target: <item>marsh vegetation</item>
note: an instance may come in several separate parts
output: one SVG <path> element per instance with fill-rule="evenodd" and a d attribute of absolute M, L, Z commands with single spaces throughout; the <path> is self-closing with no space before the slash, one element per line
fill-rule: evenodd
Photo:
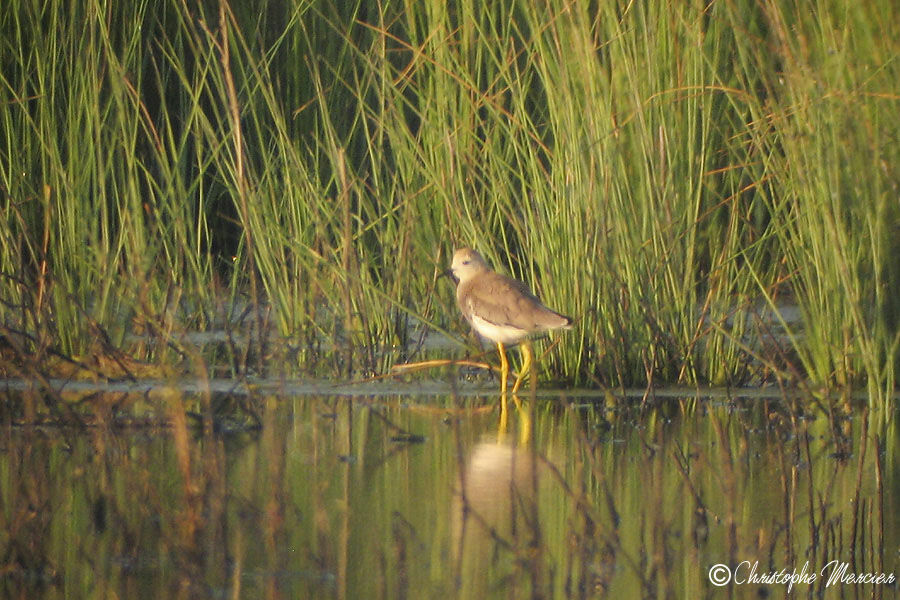
<path fill-rule="evenodd" d="M 641 3 L 465 2 L 416 6 L 396 3 L 262 2 L 253 5 L 169 2 L 91 2 L 5 2 L 0 15 L 0 203 L 0 291 L 5 361 L 27 376 L 60 358 L 81 361 L 120 353 L 135 360 L 197 372 L 201 362 L 224 363 L 234 376 L 276 368 L 298 374 L 332 350 L 346 353 L 336 370 L 343 377 L 386 372 L 424 331 L 462 331 L 449 286 L 434 281 L 455 245 L 476 245 L 497 268 L 534 284 L 546 302 L 580 318 L 545 364 L 544 377 L 578 385 L 782 383 L 818 389 L 864 387 L 878 407 L 893 395 L 897 359 L 898 267 L 898 20 L 893 1 L 823 4 L 814 10 L 788 2 Z M 240 352 L 218 345 L 212 358 L 184 336 L 238 323 L 247 342 Z M 795 306 L 801 318 L 788 324 L 776 309 Z"/>
<path fill-rule="evenodd" d="M 407 2 L 3 1 L 0 5 L 0 523 L 0 594 L 12 597 L 567 597 L 710 597 L 709 565 L 759 559 L 763 570 L 848 561 L 855 571 L 898 571 L 896 386 L 900 309 L 900 13 L 895 2 L 699 2 Z M 554 400 L 535 395 L 499 416 L 483 372 L 460 366 L 391 372 L 396 365 L 429 359 L 485 360 L 456 310 L 452 285 L 438 278 L 458 246 L 475 246 L 495 268 L 527 282 L 548 305 L 577 318 L 572 330 L 539 347 L 539 389 L 556 389 Z M 379 393 L 335 395 L 333 386 L 390 377 Z M 851 592 L 877 596 L 897 589 L 861 586 Z M 765 398 L 740 397 L 748 387 L 764 390 Z M 662 385 L 678 386 L 679 394 L 655 395 Z M 390 384 L 417 389 L 396 398 Z M 735 596 L 769 588 L 731 587 Z"/>

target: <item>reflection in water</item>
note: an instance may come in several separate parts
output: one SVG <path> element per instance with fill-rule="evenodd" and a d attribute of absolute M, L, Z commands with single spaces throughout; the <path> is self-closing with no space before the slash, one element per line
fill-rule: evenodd
<path fill-rule="evenodd" d="M 537 512 L 537 505 L 540 471 L 537 454 L 533 452 L 529 444 L 531 416 L 515 396 L 518 435 L 511 438 L 508 431 L 508 409 L 506 396 L 500 396 L 501 413 L 498 432 L 473 446 L 466 462 L 461 467 L 459 492 L 454 496 L 452 515 L 454 522 L 453 533 L 454 563 L 458 572 L 463 597 L 475 597 L 479 591 L 490 587 L 491 580 L 502 581 L 512 575 L 512 571 L 499 556 L 503 553 L 520 560 L 533 560 L 536 556 L 535 549 L 540 549 L 540 524 Z"/>
<path fill-rule="evenodd" d="M 711 566 L 758 563 L 757 571 L 820 569 L 832 560 L 845 561 L 850 571 L 900 573 L 898 434 L 895 423 L 871 419 L 863 409 L 849 417 L 801 413 L 789 403 L 672 401 L 652 409 L 579 408 L 532 401 L 499 414 L 495 404 L 447 398 L 412 404 L 406 399 L 271 398 L 262 402 L 261 431 L 225 434 L 194 428 L 173 409 L 170 426 L 154 429 L 2 427 L 0 437 L 0 597 L 443 598 L 739 597 L 784 596 L 784 586 L 732 585 L 723 591 L 709 583 Z M 793 588 L 801 595 L 897 596 L 897 585 L 824 588 L 825 580 Z"/>
<path fill-rule="evenodd" d="M 538 473 L 534 454 L 505 442 L 493 440 L 477 444 L 473 449 L 462 480 L 462 489 L 457 496 L 453 513 L 455 562 L 460 573 L 461 585 L 466 597 L 490 586 L 492 580 L 503 580 L 515 573 L 515 569 L 508 565 L 501 555 L 517 560 L 525 556 L 528 548 L 540 549 L 540 526 L 537 516 L 537 502 Z M 505 570 L 506 576 L 499 575 Z"/>

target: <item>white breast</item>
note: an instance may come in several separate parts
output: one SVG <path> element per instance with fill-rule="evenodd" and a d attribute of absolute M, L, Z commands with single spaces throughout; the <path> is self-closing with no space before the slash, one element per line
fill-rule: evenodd
<path fill-rule="evenodd" d="M 478 316 L 473 314 L 471 317 L 471 323 L 474 329 L 482 336 L 495 342 L 500 342 L 506 344 L 511 344 L 519 342 L 529 334 L 527 330 L 507 325 L 497 325 L 485 320 Z"/>

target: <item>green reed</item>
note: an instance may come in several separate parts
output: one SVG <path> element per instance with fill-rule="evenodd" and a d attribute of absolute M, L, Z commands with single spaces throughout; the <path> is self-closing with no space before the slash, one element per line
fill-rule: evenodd
<path fill-rule="evenodd" d="M 177 342 L 180 332 L 228 322 L 247 305 L 263 307 L 243 320 L 263 357 L 266 331 L 331 348 L 355 348 L 346 372 L 384 372 L 395 358 L 385 350 L 408 343 L 423 327 L 462 333 L 449 284 L 435 279 L 456 245 L 475 245 L 498 267 L 532 283 L 547 303 L 579 320 L 541 367 L 550 375 L 576 384 L 733 383 L 777 380 L 852 387 L 863 384 L 883 403 L 894 389 L 898 273 L 894 263 L 897 181 L 897 27 L 891 2 L 801 10 L 788 3 L 547 3 L 355 4 L 262 2 L 255 8 L 162 1 L 126 5 L 93 0 L 85 3 L 50 2 L 40 14 L 32 4 L 13 0 L 0 9 L 0 123 L 0 191 L 5 225 L 0 232 L 0 292 L 6 329 L 31 333 L 23 344 L 83 356 L 102 340 L 158 362 L 174 360 L 173 345 L 122 346 L 137 321 Z M 759 311 L 797 302 L 803 318 L 799 325 L 760 318 Z"/>
<path fill-rule="evenodd" d="M 809 14 L 790 5 L 765 7 L 762 15 L 777 34 L 768 53 L 761 48 L 744 48 L 744 82 L 763 89 L 765 101 L 755 107 L 750 135 L 765 164 L 765 203 L 787 287 L 803 313 L 802 340 L 793 344 L 804 373 L 814 381 L 848 385 L 865 379 L 872 397 L 888 398 L 894 386 L 897 342 L 895 291 L 898 271 L 891 256 L 897 247 L 895 225 L 897 221 L 895 147 L 898 126 L 884 119 L 898 99 L 887 37 L 896 34 L 896 25 L 875 15 L 890 14 L 892 7 L 886 4 L 860 10 L 851 6 Z M 774 60 L 782 66 L 776 77 L 749 77 Z"/>

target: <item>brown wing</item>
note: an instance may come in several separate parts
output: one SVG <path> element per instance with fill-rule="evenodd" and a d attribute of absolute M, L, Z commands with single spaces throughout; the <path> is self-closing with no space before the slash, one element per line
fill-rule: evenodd
<path fill-rule="evenodd" d="M 463 310 L 468 314 L 475 313 L 481 318 L 497 326 L 512 327 L 528 331 L 564 326 L 568 323 L 568 319 L 543 306 L 535 295 L 521 282 L 491 271 L 474 280 L 460 295 Z"/>

